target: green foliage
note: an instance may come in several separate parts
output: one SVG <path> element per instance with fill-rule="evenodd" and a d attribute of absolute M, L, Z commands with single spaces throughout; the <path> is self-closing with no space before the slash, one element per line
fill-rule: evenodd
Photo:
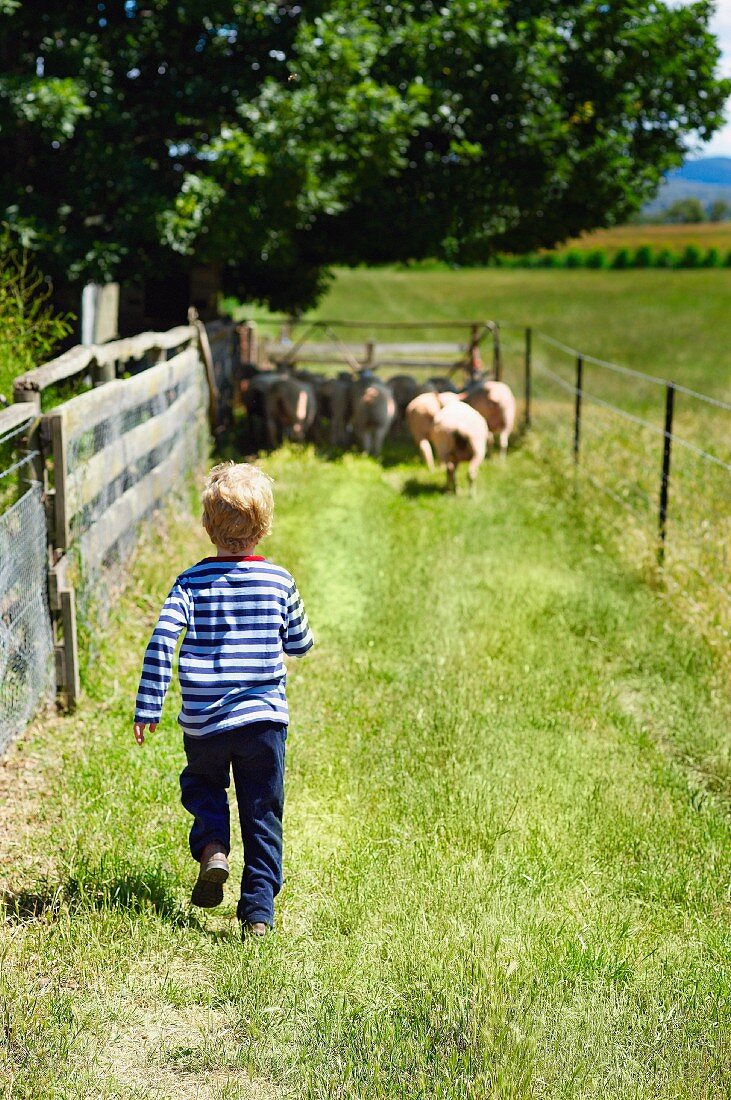
<path fill-rule="evenodd" d="M 667 269 L 676 266 L 676 258 L 672 252 L 668 249 L 660 249 L 655 255 L 654 266 L 658 268 L 663 268 Z"/>
<path fill-rule="evenodd" d="M 678 266 L 683 268 L 694 269 L 702 266 L 703 254 L 702 250 L 697 245 L 689 244 L 683 251 L 678 260 Z"/>
<path fill-rule="evenodd" d="M 292 309 L 310 305 L 325 288 L 327 265 L 436 259 L 453 264 L 483 263 L 491 254 L 537 252 L 595 225 L 620 222 L 650 198 L 665 172 L 680 163 L 690 133 L 707 138 L 719 127 L 729 83 L 716 77 L 719 50 L 708 28 L 711 7 L 704 2 L 681 8 L 649 0 L 607 6 L 541 1 L 526 7 L 503 0 L 460 0 L 439 6 L 428 0 L 376 5 L 362 0 L 316 0 L 303 6 L 259 0 L 213 0 L 209 3 L 85 5 L 18 5 L 5 0 L 0 35 L 4 63 L 0 86 L 0 203 L 19 238 L 36 249 L 55 280 L 164 275 L 204 262 L 218 263 L 228 292 Z"/>
<path fill-rule="evenodd" d="M 731 217 L 731 204 L 724 200 L 720 199 L 712 202 L 709 207 L 708 216 L 708 220 L 715 223 L 727 220 Z"/>
<path fill-rule="evenodd" d="M 702 266 L 708 268 L 717 268 L 722 266 L 721 256 L 719 250 L 715 247 L 711 247 L 707 252 L 703 259 Z"/>
<path fill-rule="evenodd" d="M 50 302 L 51 286 L 29 260 L 27 253 L 11 248 L 7 238 L 0 240 L 0 393 L 10 400 L 13 379 L 51 358 L 57 346 L 72 330 L 72 315 L 55 312 Z"/>
<path fill-rule="evenodd" d="M 607 267 L 609 263 L 605 249 L 596 249 L 587 253 L 585 259 L 585 266 L 590 269 L 603 269 Z"/>
<path fill-rule="evenodd" d="M 701 200 L 692 196 L 675 202 L 666 208 L 663 214 L 663 221 L 670 224 L 697 224 L 706 221 L 706 212 Z"/>
<path fill-rule="evenodd" d="M 628 249 L 622 248 L 615 253 L 611 263 L 611 267 L 616 270 L 625 270 L 631 266 L 631 255 Z"/>
<path fill-rule="evenodd" d="M 584 258 L 582 253 L 576 249 L 572 249 L 563 254 L 563 266 L 569 269 L 584 266 Z"/>
<path fill-rule="evenodd" d="M 647 245 L 643 245 L 638 248 L 631 260 L 631 266 L 637 268 L 647 268 L 653 266 L 654 255 L 651 247 Z"/>

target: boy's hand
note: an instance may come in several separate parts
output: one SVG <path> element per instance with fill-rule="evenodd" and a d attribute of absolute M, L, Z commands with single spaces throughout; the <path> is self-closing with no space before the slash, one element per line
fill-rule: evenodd
<path fill-rule="evenodd" d="M 142 745 L 145 740 L 144 732 L 147 725 L 149 725 L 149 729 L 151 733 L 155 731 L 157 727 L 157 723 L 144 723 L 134 722 L 134 733 L 135 739 L 138 745 Z"/>

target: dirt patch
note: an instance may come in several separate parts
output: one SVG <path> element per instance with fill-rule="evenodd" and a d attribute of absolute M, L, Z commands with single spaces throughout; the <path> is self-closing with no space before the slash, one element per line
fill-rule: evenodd
<path fill-rule="evenodd" d="M 234 1016 L 219 1008 L 158 1006 L 144 1011 L 134 1023 L 120 1028 L 111 1035 L 102 1057 L 105 1073 L 111 1073 L 119 1085 L 156 1100 L 274 1100 L 275 1090 L 269 1083 L 255 1078 L 246 1067 L 246 1054 L 249 1043 L 245 1029 Z"/>

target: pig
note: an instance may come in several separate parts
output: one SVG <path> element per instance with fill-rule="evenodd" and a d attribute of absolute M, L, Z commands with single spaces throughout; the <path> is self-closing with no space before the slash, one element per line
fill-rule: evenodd
<path fill-rule="evenodd" d="M 470 495 L 474 495 L 477 473 L 485 457 L 488 439 L 488 428 L 485 420 L 475 409 L 461 401 L 457 400 L 447 403 L 434 418 L 430 438 L 440 464 L 447 467 L 447 490 L 456 493 L 456 466 L 463 461 L 468 463 L 468 478 Z"/>
<path fill-rule="evenodd" d="M 491 436 L 498 435 L 501 457 L 506 458 L 509 438 L 514 428 L 516 412 L 516 402 L 512 392 L 506 383 L 490 380 L 472 385 L 459 396 L 482 415 L 486 422 Z"/>
<path fill-rule="evenodd" d="M 352 386 L 353 402 L 352 427 L 359 446 L 369 455 L 376 456 L 380 454 L 385 438 L 394 419 L 396 411 L 396 404 L 390 388 L 371 374 L 364 373 Z"/>
<path fill-rule="evenodd" d="M 450 392 L 440 393 L 429 391 L 416 396 L 406 407 L 405 415 L 410 432 L 429 470 L 434 471 L 434 460 L 430 440 L 434 419 L 449 402 L 458 400 L 458 396 Z"/>
<path fill-rule="evenodd" d="M 314 389 L 309 383 L 299 381 L 296 377 L 286 375 L 277 375 L 276 379 L 268 385 L 264 393 L 268 442 L 271 447 L 276 447 L 282 437 L 298 442 L 304 442 L 315 417 L 316 406 Z"/>

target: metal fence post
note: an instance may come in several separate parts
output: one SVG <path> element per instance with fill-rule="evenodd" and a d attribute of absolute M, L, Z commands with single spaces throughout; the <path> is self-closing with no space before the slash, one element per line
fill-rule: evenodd
<path fill-rule="evenodd" d="M 496 322 L 493 329 L 493 373 L 495 381 L 501 381 L 502 377 L 502 356 L 500 338 L 499 326 Z"/>
<path fill-rule="evenodd" d="M 666 388 L 664 439 L 659 508 L 659 531 L 658 564 L 662 565 L 664 561 L 667 527 L 672 439 L 675 388 L 673 384 L 669 383 Z"/>
<path fill-rule="evenodd" d="M 528 326 L 525 330 L 525 366 L 524 387 L 525 403 L 524 422 L 525 428 L 531 427 L 531 389 L 532 349 L 532 329 Z"/>
<path fill-rule="evenodd" d="M 576 363 L 576 381 L 575 412 L 574 426 L 573 455 L 575 463 L 578 463 L 580 446 L 581 419 L 582 405 L 583 381 L 583 357 L 578 355 Z"/>

